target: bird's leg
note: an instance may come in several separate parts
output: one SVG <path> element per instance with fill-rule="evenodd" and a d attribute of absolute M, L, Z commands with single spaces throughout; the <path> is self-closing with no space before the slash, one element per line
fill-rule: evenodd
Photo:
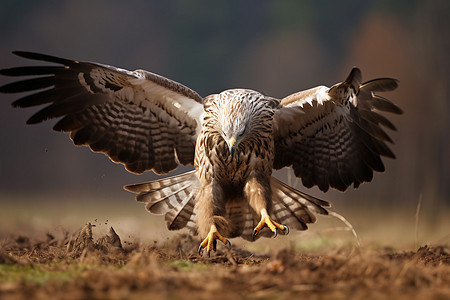
<path fill-rule="evenodd" d="M 257 226 L 254 229 L 252 236 L 253 240 L 255 237 L 260 231 L 260 230 L 266 226 L 273 232 L 274 232 L 274 239 L 277 235 L 277 230 L 279 229 L 286 232 L 285 234 L 289 234 L 289 228 L 285 225 L 280 224 L 274 221 L 269 215 L 266 209 L 262 208 L 260 214 L 261 212 L 261 219 Z"/>
<path fill-rule="evenodd" d="M 199 255 L 205 247 L 206 248 L 208 257 L 211 250 L 216 251 L 217 240 L 219 240 L 231 248 L 231 244 L 223 235 L 228 236 L 230 224 L 227 221 L 223 216 L 225 212 L 225 205 L 223 199 L 223 192 L 220 186 L 209 183 L 204 185 L 200 191 L 196 204 L 197 220 L 198 229 L 200 236 L 206 236 L 198 248 Z"/>
<path fill-rule="evenodd" d="M 274 233 L 274 237 L 277 237 L 278 230 L 283 230 L 287 235 L 289 232 L 289 228 L 282 224 L 275 222 L 269 215 L 268 211 L 272 204 L 270 184 L 269 180 L 266 180 L 267 178 L 263 176 L 255 176 L 248 180 L 245 187 L 244 192 L 248 200 L 250 205 L 255 211 L 260 213 L 261 219 L 253 231 L 252 238 L 255 239 L 256 235 L 266 226 Z"/>
<path fill-rule="evenodd" d="M 209 258 L 211 250 L 216 251 L 216 248 L 217 240 L 219 240 L 225 245 L 229 248 L 231 248 L 231 244 L 229 240 L 223 237 L 218 231 L 216 226 L 211 224 L 211 228 L 207 236 L 202 242 L 199 247 L 198 251 L 199 255 L 201 255 L 202 249 L 206 248 L 207 254 Z"/>

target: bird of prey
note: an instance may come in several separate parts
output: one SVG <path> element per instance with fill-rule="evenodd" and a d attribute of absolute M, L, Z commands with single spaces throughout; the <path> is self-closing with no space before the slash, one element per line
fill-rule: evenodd
<path fill-rule="evenodd" d="M 307 188 L 317 185 L 322 192 L 332 188 L 343 191 L 352 185 L 356 188 L 363 182 L 371 181 L 374 171 L 383 172 L 384 166 L 380 156 L 395 158 L 386 143 L 392 141 L 382 128 L 395 129 L 394 125 L 381 112 L 400 114 L 402 110 L 392 102 L 376 93 L 394 90 L 397 86 L 397 79 L 379 78 L 362 83 L 361 71 L 354 67 L 345 80 L 331 87 L 320 86 L 290 95 L 280 100 L 250 89 L 230 89 L 204 98 L 188 87 L 153 73 L 142 70 L 130 71 L 98 63 L 75 61 L 42 54 L 15 51 L 16 56 L 53 63 L 47 66 L 26 66 L 3 69 L 0 74 L 8 76 L 39 76 L 7 84 L 0 88 L 3 93 L 33 92 L 12 103 L 16 107 L 47 105 L 32 116 L 26 123 L 33 124 L 53 118 L 61 118 L 53 128 L 57 131 L 68 132 L 75 145 L 88 145 L 94 152 L 102 152 L 115 162 L 122 163 L 128 171 L 138 174 L 150 170 L 158 174 L 168 173 L 179 165 L 194 165 L 194 170 L 183 174 L 150 182 L 126 186 L 125 189 L 137 194 L 136 199 L 146 204 L 146 208 L 150 213 L 163 214 L 169 230 L 187 228 L 203 238 L 198 252 L 216 250 L 218 240 L 231 247 L 228 238 L 241 237 L 250 241 L 262 236 L 275 236 L 279 233 L 287 234 L 289 229 L 306 230 L 308 223 L 316 222 L 316 214 L 326 214 L 329 203 L 301 192 L 273 177 L 272 171 L 290 166 Z"/>

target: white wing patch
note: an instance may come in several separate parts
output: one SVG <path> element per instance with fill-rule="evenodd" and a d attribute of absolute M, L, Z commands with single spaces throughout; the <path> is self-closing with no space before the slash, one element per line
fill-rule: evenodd
<path fill-rule="evenodd" d="M 192 99 L 170 90 L 144 78 L 139 78 L 128 79 L 128 81 L 134 88 L 133 94 L 139 94 L 140 97 L 133 99 L 138 103 L 135 103 L 149 108 L 150 103 L 154 103 L 158 106 L 162 107 L 171 115 L 176 115 L 179 120 L 183 123 L 188 123 L 189 126 L 196 127 L 199 131 L 201 127 L 201 115 L 203 112 L 203 108 L 202 104 Z M 192 119 L 196 121 L 196 124 L 189 124 Z M 136 74 L 140 74 L 140 72 L 136 72 Z"/>
<path fill-rule="evenodd" d="M 322 104 L 331 99 L 328 93 L 329 88 L 325 86 L 319 86 L 314 88 L 293 94 L 287 97 L 282 100 L 281 105 L 285 107 L 294 107 L 298 106 L 303 107 L 304 104 L 307 103 L 312 106 L 315 100 L 318 104 Z"/>

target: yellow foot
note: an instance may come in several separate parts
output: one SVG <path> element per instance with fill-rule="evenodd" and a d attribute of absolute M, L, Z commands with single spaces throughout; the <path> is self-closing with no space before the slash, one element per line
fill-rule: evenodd
<path fill-rule="evenodd" d="M 254 229 L 252 236 L 253 241 L 254 240 L 257 234 L 266 226 L 273 232 L 274 232 L 274 239 L 277 235 L 277 230 L 279 229 L 283 231 L 286 231 L 285 235 L 289 234 L 289 228 L 285 225 L 280 224 L 272 220 L 268 214 L 266 209 L 262 209 L 261 212 L 261 220 L 258 224 Z"/>
<path fill-rule="evenodd" d="M 229 240 L 223 237 L 218 231 L 215 225 L 212 225 L 209 233 L 205 239 L 203 240 L 198 249 L 199 256 L 200 254 L 201 256 L 202 249 L 206 248 L 208 257 L 210 257 L 210 253 L 211 249 L 214 251 L 216 251 L 217 242 L 217 238 L 219 240 L 230 249 L 231 248 L 231 244 Z"/>

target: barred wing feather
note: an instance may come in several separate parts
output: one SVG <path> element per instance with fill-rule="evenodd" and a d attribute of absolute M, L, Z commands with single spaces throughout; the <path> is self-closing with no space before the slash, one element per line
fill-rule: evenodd
<path fill-rule="evenodd" d="M 330 88 L 321 86 L 294 94 L 282 99 L 280 108 L 275 115 L 275 157 L 274 168 L 292 167 L 296 176 L 301 178 L 303 183 L 307 187 L 317 186 L 323 191 L 327 191 L 331 187 L 343 191 L 352 184 L 357 188 L 363 181 L 370 181 L 373 176 L 373 171 L 383 172 L 384 168 L 381 156 L 393 158 L 396 157 L 385 143 L 393 143 L 384 130 L 383 126 L 395 131 L 395 126 L 380 112 L 387 112 L 398 114 L 403 113 L 393 102 L 375 93 L 394 90 L 397 86 L 397 80 L 389 78 L 379 78 L 361 84 L 361 71 L 355 67 L 346 80 Z"/>
<path fill-rule="evenodd" d="M 176 168 L 180 164 L 193 164 L 196 138 L 200 129 L 200 117 L 203 111 L 202 98 L 194 91 L 178 83 L 158 75 L 143 70 L 129 71 L 96 63 L 74 61 L 36 53 L 24 52 L 13 52 L 17 55 L 26 58 L 60 64 L 55 66 L 28 66 L 0 70 L 0 74 L 11 76 L 40 76 L 11 83 L 0 87 L 0 92 L 15 93 L 31 91 L 35 92 L 14 102 L 13 106 L 26 107 L 49 104 L 36 113 L 28 120 L 29 124 L 38 123 L 53 118 L 61 118 L 53 129 L 57 131 L 69 132 L 75 145 L 88 145 L 94 152 L 103 152 L 116 162 L 124 164 L 129 171 L 136 173 L 152 170 L 158 173 L 166 173 Z"/>

